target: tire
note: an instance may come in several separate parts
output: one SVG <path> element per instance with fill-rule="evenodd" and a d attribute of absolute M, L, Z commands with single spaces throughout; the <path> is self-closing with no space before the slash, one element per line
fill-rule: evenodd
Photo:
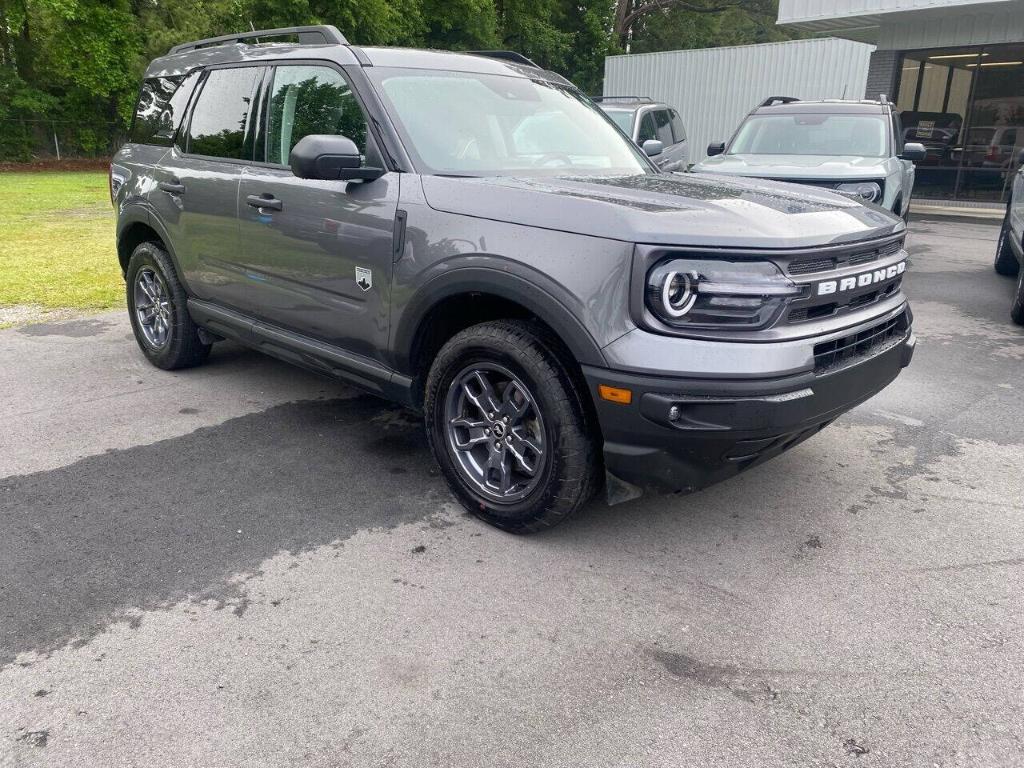
<path fill-rule="evenodd" d="M 598 486 L 600 467 L 593 426 L 579 388 L 559 354 L 557 342 L 529 322 L 502 320 L 475 325 L 453 336 L 438 353 L 427 376 L 424 406 L 428 443 L 452 492 L 467 510 L 486 522 L 510 533 L 523 534 L 544 530 L 566 519 L 588 501 Z"/>
<path fill-rule="evenodd" d="M 1011 310 L 1011 318 L 1016 324 L 1024 326 L 1024 268 L 1018 271 L 1018 279 L 1015 297 Z"/>
<path fill-rule="evenodd" d="M 192 321 L 187 309 L 187 296 L 181 284 L 169 255 L 161 245 L 155 242 L 145 242 L 137 246 L 130 259 L 126 275 L 126 287 L 129 316 L 137 343 L 145 356 L 156 367 L 167 370 L 186 368 L 198 365 L 206 359 L 212 345 L 201 342 L 198 326 Z M 145 321 L 149 316 L 153 318 L 152 322 Z"/>
<path fill-rule="evenodd" d="M 1013 276 L 1018 274 L 1020 266 L 1012 249 L 1010 241 L 1010 233 L 1009 216 L 1007 216 L 1002 225 L 997 244 L 994 265 L 994 269 L 998 274 L 1006 276 Z"/>

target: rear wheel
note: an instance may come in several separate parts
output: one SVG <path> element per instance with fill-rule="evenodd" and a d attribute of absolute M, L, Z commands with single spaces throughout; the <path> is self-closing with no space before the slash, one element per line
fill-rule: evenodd
<path fill-rule="evenodd" d="M 531 533 L 557 524 L 581 507 L 593 494 L 599 478 L 596 450 L 580 392 L 555 348 L 542 332 L 525 322 L 508 320 L 483 323 L 458 333 L 444 345 L 433 363 L 426 383 L 425 414 L 429 444 L 452 492 L 468 510 L 490 524 L 513 533 Z"/>
<path fill-rule="evenodd" d="M 190 367 L 200 364 L 208 356 L 211 346 L 200 339 L 198 326 L 192 321 L 187 309 L 187 296 L 177 276 L 169 254 L 156 242 L 145 242 L 136 247 L 129 262 L 126 276 L 127 298 L 130 319 L 137 343 L 144 354 L 153 365 L 168 370 Z"/>
<path fill-rule="evenodd" d="M 996 272 L 1001 275 L 1012 276 L 1018 274 L 1020 266 L 1012 249 L 1010 241 L 1011 233 L 1008 214 L 1002 225 L 997 243 L 994 267 Z"/>

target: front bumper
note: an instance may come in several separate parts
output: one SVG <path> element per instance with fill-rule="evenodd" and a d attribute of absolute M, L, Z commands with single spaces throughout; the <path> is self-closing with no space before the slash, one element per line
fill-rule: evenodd
<path fill-rule="evenodd" d="M 691 492 L 720 481 L 778 455 L 821 430 L 840 415 L 881 391 L 910 363 L 916 343 L 907 313 L 906 325 L 898 336 L 876 350 L 840 365 L 773 378 L 690 379 L 634 374 L 587 366 L 583 371 L 594 401 L 603 435 L 608 500 L 611 504 L 628 500 L 646 492 Z M 633 398 L 629 404 L 612 403 L 597 396 L 600 384 L 631 390 Z"/>

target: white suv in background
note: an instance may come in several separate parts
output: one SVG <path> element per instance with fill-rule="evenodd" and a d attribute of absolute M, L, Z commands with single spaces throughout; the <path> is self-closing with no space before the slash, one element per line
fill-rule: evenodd
<path fill-rule="evenodd" d="M 708 158 L 693 167 L 693 171 L 770 179 L 825 187 L 852 198 L 879 205 L 907 219 L 915 176 L 914 163 L 925 158 L 925 147 L 918 143 L 902 143 L 902 128 L 895 107 L 883 97 L 878 101 L 849 101 L 837 100 L 803 101 L 790 97 L 770 97 L 750 113 L 729 142 L 712 143 L 708 148 Z"/>

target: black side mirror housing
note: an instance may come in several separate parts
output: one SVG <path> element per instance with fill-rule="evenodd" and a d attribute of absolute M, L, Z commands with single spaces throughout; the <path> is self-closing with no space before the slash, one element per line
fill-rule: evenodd
<path fill-rule="evenodd" d="M 1022 149 L 1019 154 L 1018 157 L 1018 166 L 1024 167 L 1024 149 Z"/>
<path fill-rule="evenodd" d="M 904 145 L 900 158 L 914 162 L 920 162 L 925 159 L 927 152 L 923 144 L 914 142 L 909 142 Z"/>
<path fill-rule="evenodd" d="M 707 154 L 709 157 L 719 155 L 725 152 L 725 142 L 719 141 L 721 142 L 713 142 L 708 145 L 707 150 Z"/>
<path fill-rule="evenodd" d="M 363 166 L 359 150 L 353 141 L 345 136 L 335 135 L 307 135 L 294 145 L 289 156 L 289 164 L 294 175 L 299 178 L 323 180 L 367 181 L 375 180 L 385 173 L 384 169 Z"/>

